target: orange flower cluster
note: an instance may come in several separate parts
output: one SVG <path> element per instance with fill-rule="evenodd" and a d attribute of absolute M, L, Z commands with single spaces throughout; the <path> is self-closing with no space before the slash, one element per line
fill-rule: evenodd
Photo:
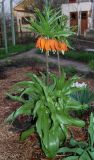
<path fill-rule="evenodd" d="M 39 37 L 36 43 L 36 48 L 38 48 L 43 50 L 47 52 L 49 51 L 56 52 L 54 51 L 63 52 L 68 51 L 68 47 L 67 46 L 64 42 L 60 42 L 55 39 L 48 39 L 43 37 Z"/>

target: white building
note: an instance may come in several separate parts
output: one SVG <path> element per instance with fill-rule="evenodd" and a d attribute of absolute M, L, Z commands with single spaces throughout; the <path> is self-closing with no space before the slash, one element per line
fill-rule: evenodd
<path fill-rule="evenodd" d="M 63 14 L 67 16 L 68 16 L 68 26 L 77 26 L 77 32 L 79 35 L 84 34 L 89 30 L 93 29 L 94 27 L 94 0 L 57 0 L 58 2 L 58 4 L 63 4 L 61 5 L 62 13 Z M 17 19 L 18 28 L 18 32 L 26 32 L 28 31 L 24 28 L 27 26 L 28 26 L 28 21 L 25 20 L 28 19 L 31 17 L 35 18 L 34 17 L 34 15 L 29 12 L 26 11 L 24 6 L 26 2 L 26 0 L 23 0 L 19 3 L 18 4 L 14 9 L 14 14 Z M 29 8 L 31 4 L 31 1 L 33 4 L 34 0 L 28 0 L 28 4 L 27 8 Z M 30 5 L 29 3 L 30 1 Z"/>
<path fill-rule="evenodd" d="M 81 34 L 85 34 L 87 30 L 89 30 L 93 29 L 94 23 L 93 24 L 94 20 L 94 4 L 93 0 L 63 0 L 63 3 L 61 7 L 62 9 L 62 13 L 67 16 L 68 16 L 68 25 L 71 26 L 75 26 L 76 24 L 77 28 L 77 33 L 81 35 Z"/>
<path fill-rule="evenodd" d="M 25 4 L 26 0 L 23 0 L 17 4 L 14 8 L 14 16 L 15 16 L 17 20 L 18 32 L 28 32 L 28 29 L 26 29 L 30 26 L 28 20 L 29 22 L 30 18 L 34 18 L 34 15 L 30 13 L 30 11 L 25 10 Z M 30 0 L 31 2 L 30 3 L 34 0 Z M 29 0 L 27 1 L 29 2 Z M 29 5 L 29 3 L 27 4 Z"/>

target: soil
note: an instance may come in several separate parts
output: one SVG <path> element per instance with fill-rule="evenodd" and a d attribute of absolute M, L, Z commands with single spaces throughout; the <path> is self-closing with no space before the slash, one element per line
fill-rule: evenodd
<path fill-rule="evenodd" d="M 37 136 L 36 135 L 32 135 L 30 138 L 25 141 L 21 142 L 18 137 L 18 133 L 14 133 L 11 131 L 10 130 L 10 126 L 5 124 L 4 121 L 7 116 L 18 107 L 20 106 L 20 103 L 16 102 L 12 102 L 11 100 L 7 99 L 5 93 L 8 92 L 12 85 L 19 81 L 26 80 L 26 73 L 30 72 L 37 73 L 40 71 L 44 71 L 44 66 L 34 65 L 34 67 L 30 66 L 21 67 L 15 68 L 17 67 L 6 68 L 6 70 L 2 70 L 2 74 L 0 76 L 0 160 L 47 160 L 44 155 L 40 149 Z M 81 139 L 85 139 L 84 132 L 82 129 L 74 128 L 72 129 L 75 130 L 75 135 L 76 139 L 80 140 Z M 85 81 L 92 90 L 94 90 L 94 79 L 84 79 L 84 78 L 80 81 Z M 61 156 L 57 156 L 55 159 L 55 160 L 59 160 L 63 158 Z"/>

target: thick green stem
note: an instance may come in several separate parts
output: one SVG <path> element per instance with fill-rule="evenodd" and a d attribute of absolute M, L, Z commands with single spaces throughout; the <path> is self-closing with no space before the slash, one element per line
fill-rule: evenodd
<path fill-rule="evenodd" d="M 48 85 L 49 77 L 49 71 L 48 58 L 48 53 L 46 51 L 46 82 Z"/>
<path fill-rule="evenodd" d="M 58 68 L 59 76 L 61 76 L 61 72 L 60 59 L 59 52 L 57 52 L 58 62 Z"/>

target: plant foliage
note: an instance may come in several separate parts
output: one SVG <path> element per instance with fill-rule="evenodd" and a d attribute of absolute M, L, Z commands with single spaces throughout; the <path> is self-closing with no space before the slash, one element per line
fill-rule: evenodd
<path fill-rule="evenodd" d="M 94 92 L 92 91 L 87 87 L 85 88 L 83 88 L 78 91 L 75 92 L 70 95 L 74 98 L 74 99 L 78 101 L 82 104 L 88 104 L 89 107 L 92 101 L 94 101 Z"/>
<path fill-rule="evenodd" d="M 67 126 L 71 126 L 71 125 L 80 127 L 84 127 L 85 124 L 83 120 L 76 119 L 70 116 L 70 111 L 73 110 L 82 110 L 83 106 L 77 101 L 73 99 L 70 95 L 77 88 L 72 87 L 72 85 L 77 79 L 77 77 L 75 76 L 68 80 L 66 80 L 66 77 L 64 73 L 58 80 L 58 77 L 54 75 L 50 74 L 50 81 L 51 81 L 49 85 L 46 85 L 44 80 L 39 79 L 35 74 L 29 74 L 29 77 L 33 80 L 31 81 L 27 81 L 19 82 L 14 86 L 14 90 L 16 94 L 19 94 L 19 96 L 13 96 L 9 94 L 7 95 L 14 100 L 17 100 L 22 102 L 22 106 L 19 108 L 14 112 L 7 118 L 7 122 L 12 122 L 20 115 L 30 115 L 34 117 L 32 118 L 36 118 L 36 122 L 34 126 L 28 130 L 27 130 L 21 134 L 20 138 L 21 140 L 25 139 L 34 132 L 37 132 L 40 138 L 42 148 L 45 153 L 47 157 L 55 157 L 57 153 L 59 148 L 65 141 L 67 137 L 68 133 Z M 26 101 L 23 97 L 24 94 L 27 94 L 29 98 Z M 45 79 L 45 77 L 42 73 L 42 78 Z M 85 107 L 87 107 L 86 104 Z"/>
<path fill-rule="evenodd" d="M 90 118 L 90 123 L 88 129 L 88 139 L 86 143 L 85 141 L 79 142 L 77 141 L 72 138 L 71 138 L 70 142 L 69 146 L 70 144 L 70 148 L 66 147 L 61 148 L 59 151 L 59 153 L 72 153 L 72 155 L 66 158 L 63 159 L 66 160 L 94 160 L 94 117 L 93 113 L 91 113 Z"/>
<path fill-rule="evenodd" d="M 93 70 L 94 70 L 94 60 L 91 60 L 89 63 L 89 67 Z"/>
<path fill-rule="evenodd" d="M 35 19 L 31 19 L 30 22 L 31 25 L 30 26 L 28 29 L 38 34 L 38 36 L 42 36 L 48 38 L 57 38 L 55 39 L 66 41 L 64 42 L 68 43 L 67 39 L 65 39 L 72 35 L 75 33 L 71 30 L 70 29 L 67 25 L 67 17 L 64 15 L 62 15 L 61 10 L 55 9 L 50 8 L 52 7 L 46 6 L 43 11 L 42 13 L 39 9 L 37 9 L 35 11 L 35 17 L 36 17 Z"/>

